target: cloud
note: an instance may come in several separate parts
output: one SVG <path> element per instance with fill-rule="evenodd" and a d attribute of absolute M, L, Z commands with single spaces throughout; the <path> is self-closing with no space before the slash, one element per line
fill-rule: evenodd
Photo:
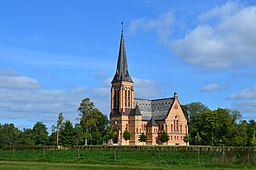
<path fill-rule="evenodd" d="M 77 110 L 79 103 L 85 95 L 87 91 L 85 88 L 74 88 L 67 91 L 60 90 L 56 89 L 50 89 L 42 88 L 39 81 L 35 79 L 16 73 L 13 71 L 0 71 L 0 111 L 1 121 L 7 120 L 11 120 L 16 124 L 15 122 L 20 122 L 16 125 L 19 127 L 24 127 L 23 122 L 25 121 L 33 123 L 33 124 L 38 121 L 42 121 L 50 126 L 55 123 L 58 113 L 63 112 L 66 118 L 73 122 L 78 115 Z"/>
<path fill-rule="evenodd" d="M 163 13 L 153 19 L 143 18 L 135 19 L 130 23 L 128 33 L 135 34 L 140 30 L 144 31 L 155 30 L 158 36 L 160 42 L 166 45 L 187 63 L 204 68 L 211 69 L 224 69 L 234 67 L 245 67 L 256 66 L 256 21 L 256 10 L 256 6 L 244 6 L 238 2 L 228 2 L 204 13 L 198 14 L 198 20 L 192 21 L 193 23 L 197 22 L 196 26 L 189 31 L 183 38 L 177 39 L 171 39 L 172 27 L 176 25 L 175 21 L 179 21 L 179 18 L 175 18 L 174 12 L 170 11 L 166 13 Z"/>
<path fill-rule="evenodd" d="M 196 28 L 191 31 L 182 39 L 176 40 L 172 42 L 172 49 L 182 58 L 187 62 L 194 65 L 207 68 L 214 69 L 222 69 L 232 67 L 238 67 L 255 66 L 256 60 L 255 54 L 256 52 L 256 22 L 252 22 L 256 20 L 256 6 L 242 7 L 236 2 L 228 2 L 222 6 L 215 8 L 207 13 L 201 15 L 200 18 L 208 22 L 205 24 L 199 24 Z M 216 20 L 210 20 L 214 18 Z"/>
<path fill-rule="evenodd" d="M 0 70 L 0 111 L 1 123 L 13 122 L 18 128 L 26 128 L 31 127 L 38 121 L 44 122 L 50 131 L 51 125 L 56 124 L 57 117 L 60 112 L 63 112 L 65 118 L 75 123 L 77 122 L 78 114 L 77 109 L 83 98 L 89 97 L 96 107 L 101 110 L 104 114 L 108 115 L 110 112 L 110 91 L 112 78 L 105 79 L 99 87 L 88 88 L 86 87 L 75 87 L 66 91 L 62 90 L 45 88 L 41 86 L 39 81 L 33 78 L 19 74 L 11 70 L 5 71 Z M 149 80 L 133 78 L 136 97 L 150 98 L 160 96 L 161 91 L 156 82 Z"/>
<path fill-rule="evenodd" d="M 97 79 L 104 79 L 106 76 L 106 71 L 102 69 L 98 69 L 100 70 L 97 70 L 96 75 L 95 75 Z"/>
<path fill-rule="evenodd" d="M 240 91 L 239 93 L 230 95 L 228 98 L 231 99 L 256 99 L 256 86 L 251 88 L 246 88 Z"/>
<path fill-rule="evenodd" d="M 161 43 L 166 43 L 166 42 L 171 34 L 171 28 L 173 21 L 174 23 L 174 18 L 172 12 L 166 12 L 168 13 L 163 13 L 159 15 L 156 19 L 153 19 L 141 18 L 133 20 L 129 25 L 128 32 L 128 34 L 135 34 L 139 31 L 138 30 L 148 31 L 154 29 L 157 31 L 157 34 Z"/>
<path fill-rule="evenodd" d="M 211 83 L 206 85 L 204 85 L 201 90 L 201 91 L 206 92 L 216 91 L 220 91 L 226 89 L 227 87 L 223 85 L 216 83 Z"/>
<path fill-rule="evenodd" d="M 256 86 L 254 86 L 254 87 L 242 89 L 241 91 L 235 94 L 231 94 L 229 97 L 228 95 L 228 99 L 234 100 L 233 105 L 236 108 L 240 111 L 244 113 L 255 113 L 256 111 L 256 106 L 255 108 L 256 102 Z"/>
<path fill-rule="evenodd" d="M 243 7 L 238 3 L 236 2 L 231 2 L 231 1 L 219 7 L 216 7 L 207 12 L 200 15 L 199 18 L 200 20 L 205 21 L 212 19 L 223 19 L 235 14 L 238 11 Z"/>
<path fill-rule="evenodd" d="M 34 89 L 39 87 L 39 82 L 36 80 L 31 78 L 16 74 L 14 72 L 10 71 L 8 71 L 4 72 L 0 70 L 0 88 L 5 88 L 18 90 L 27 89 Z"/>
<path fill-rule="evenodd" d="M 135 98 L 145 98 L 147 99 L 161 97 L 161 95 L 162 95 L 160 86 L 157 82 L 150 80 L 137 78 L 133 78 L 134 82 Z"/>
<path fill-rule="evenodd" d="M 245 113 L 254 113 L 254 114 L 256 113 L 256 109 L 255 104 L 256 106 L 256 100 L 250 100 L 252 101 L 248 101 L 236 102 L 232 105 L 240 111 L 240 112 Z M 249 120 L 250 119 L 254 116 L 248 116 Z"/>

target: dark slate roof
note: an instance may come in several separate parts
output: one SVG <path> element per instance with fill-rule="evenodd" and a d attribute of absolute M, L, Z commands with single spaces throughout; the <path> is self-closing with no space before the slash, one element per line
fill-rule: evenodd
<path fill-rule="evenodd" d="M 134 104 L 138 106 L 140 110 L 142 117 L 143 120 L 149 120 L 152 118 L 155 120 L 162 120 L 166 118 L 168 113 L 170 109 L 173 104 L 174 100 L 174 98 L 157 99 L 155 100 L 139 99 L 135 98 L 134 100 Z"/>
<path fill-rule="evenodd" d="M 132 109 L 129 115 L 141 115 L 140 108 L 136 105 L 135 109 Z"/>
<path fill-rule="evenodd" d="M 158 126 L 154 119 L 152 118 L 148 121 L 147 126 Z"/>
<path fill-rule="evenodd" d="M 114 77 L 112 81 L 113 82 L 118 82 L 122 81 L 133 82 L 130 76 L 128 71 L 128 67 L 126 53 L 124 39 L 123 32 L 122 30 L 121 36 L 119 52 L 117 66 L 116 72 Z"/>

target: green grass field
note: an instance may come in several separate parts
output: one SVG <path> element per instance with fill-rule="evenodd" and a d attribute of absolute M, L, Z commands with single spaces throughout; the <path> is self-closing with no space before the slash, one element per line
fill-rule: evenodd
<path fill-rule="evenodd" d="M 256 169 L 255 158 L 255 154 L 251 155 L 245 155 L 230 153 L 226 153 L 223 157 L 220 152 L 204 152 L 188 151 L 166 150 L 159 150 L 153 149 L 145 150 L 124 148 L 124 149 L 93 149 L 82 149 L 78 151 L 77 149 L 65 149 L 61 150 L 57 149 L 51 149 L 38 148 L 34 149 L 6 150 L 0 150 L 0 169 L 178 169 L 222 169 Z"/>

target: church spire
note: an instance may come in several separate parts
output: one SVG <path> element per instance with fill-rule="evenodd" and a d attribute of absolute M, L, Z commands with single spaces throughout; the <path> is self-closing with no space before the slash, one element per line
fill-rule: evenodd
<path fill-rule="evenodd" d="M 121 36 L 120 45 L 118 59 L 116 72 L 112 82 L 117 82 L 122 81 L 133 82 L 129 74 L 128 69 L 128 67 L 126 53 L 124 40 L 123 29 L 122 27 Z M 122 24 L 123 26 L 123 23 Z"/>

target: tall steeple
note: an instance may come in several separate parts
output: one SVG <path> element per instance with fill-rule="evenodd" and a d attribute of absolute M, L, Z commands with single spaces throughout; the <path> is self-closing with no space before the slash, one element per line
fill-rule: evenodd
<path fill-rule="evenodd" d="M 119 81 L 133 82 L 130 76 L 128 71 L 128 67 L 126 53 L 124 40 L 123 29 L 121 33 L 121 37 L 119 51 L 117 66 L 115 75 L 112 81 L 113 82 L 121 82 Z"/>

